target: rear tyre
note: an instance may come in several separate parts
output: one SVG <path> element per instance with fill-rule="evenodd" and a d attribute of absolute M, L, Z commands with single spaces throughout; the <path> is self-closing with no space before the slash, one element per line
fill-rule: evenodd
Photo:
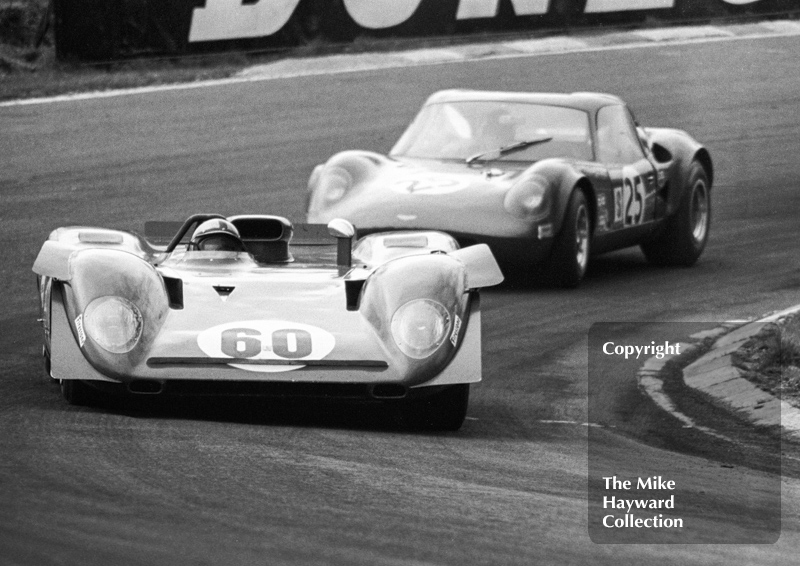
<path fill-rule="evenodd" d="M 48 381 L 52 381 L 51 370 L 52 365 L 51 362 L 51 357 L 45 345 L 42 348 L 43 365 L 44 373 Z"/>
<path fill-rule="evenodd" d="M 710 185 L 707 174 L 699 162 L 694 161 L 691 166 L 687 181 L 688 189 L 676 213 L 666 221 L 665 227 L 654 239 L 642 244 L 641 248 L 649 262 L 655 265 L 674 266 L 692 266 L 703 252 L 709 236 L 711 215 L 710 194 Z"/>
<path fill-rule="evenodd" d="M 82 381 L 69 379 L 70 380 L 61 379 L 60 386 L 62 395 L 69 404 L 79 406 L 84 406 L 92 404 L 94 390 L 89 386 Z"/>
<path fill-rule="evenodd" d="M 457 384 L 449 387 L 438 393 L 406 403 L 404 410 L 406 422 L 414 429 L 456 431 L 461 427 L 465 419 L 469 400 L 469 384 Z"/>
<path fill-rule="evenodd" d="M 580 190 L 575 190 L 570 198 L 562 227 L 553 246 L 547 269 L 554 284 L 564 287 L 576 287 L 586 274 L 591 246 L 591 224 L 588 205 L 584 193 Z"/>

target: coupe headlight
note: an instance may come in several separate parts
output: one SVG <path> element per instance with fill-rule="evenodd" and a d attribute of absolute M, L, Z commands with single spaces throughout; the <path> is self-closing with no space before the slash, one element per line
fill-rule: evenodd
<path fill-rule="evenodd" d="M 84 311 L 83 323 L 86 333 L 99 345 L 107 351 L 118 354 L 129 352 L 136 344 L 141 336 L 143 325 L 143 318 L 138 308 L 131 302 L 121 297 L 115 296 L 105 296 L 93 300 Z"/>
<path fill-rule="evenodd" d="M 333 167 L 322 172 L 319 185 L 319 193 L 325 201 L 326 206 L 332 204 L 344 197 L 348 190 L 352 187 L 353 181 L 351 174 L 345 169 L 341 167 Z"/>
<path fill-rule="evenodd" d="M 526 180 L 511 188 L 508 192 L 505 198 L 504 205 L 507 211 L 515 217 L 525 219 L 545 217 L 548 212 L 549 201 L 548 196 L 548 185 L 545 179 L 537 177 Z"/>
<path fill-rule="evenodd" d="M 432 355 L 445 340 L 450 327 L 450 317 L 445 307 L 438 302 L 428 299 L 416 299 L 404 304 L 394 313 L 391 323 L 391 329 L 394 340 L 402 352 L 409 357 L 416 359 L 423 359 Z"/>

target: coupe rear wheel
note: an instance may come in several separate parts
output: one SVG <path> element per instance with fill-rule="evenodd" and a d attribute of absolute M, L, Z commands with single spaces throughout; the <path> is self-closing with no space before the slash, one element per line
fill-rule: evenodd
<path fill-rule="evenodd" d="M 688 191 L 676 213 L 668 219 L 665 228 L 653 239 L 645 243 L 641 247 L 648 261 L 657 265 L 690 266 L 694 264 L 703 252 L 709 236 L 711 216 L 710 187 L 707 174 L 699 162 L 693 161 L 687 180 Z"/>
<path fill-rule="evenodd" d="M 591 224 L 586 197 L 581 190 L 575 190 L 570 198 L 561 230 L 554 244 L 548 266 L 548 270 L 555 283 L 564 287 L 576 287 L 584 277 L 587 271 L 591 246 Z"/>
<path fill-rule="evenodd" d="M 456 431 L 461 427 L 466 416 L 469 399 L 469 384 L 457 384 L 449 387 L 438 393 L 422 398 L 407 402 L 404 408 L 406 421 L 414 429 Z"/>

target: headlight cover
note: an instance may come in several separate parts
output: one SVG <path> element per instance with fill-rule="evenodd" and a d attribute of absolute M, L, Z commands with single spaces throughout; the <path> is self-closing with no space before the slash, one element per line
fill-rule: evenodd
<path fill-rule="evenodd" d="M 450 326 L 450 316 L 443 305 L 433 300 L 427 299 L 416 299 L 406 303 L 396 310 L 391 320 L 391 332 L 396 344 L 406 356 L 416 359 L 423 359 L 432 355 L 446 339 Z"/>
<path fill-rule="evenodd" d="M 319 185 L 319 191 L 327 206 L 341 200 L 352 186 L 353 182 L 351 174 L 345 169 L 341 167 L 332 167 L 322 172 Z"/>
<path fill-rule="evenodd" d="M 86 308 L 83 315 L 83 323 L 86 333 L 100 346 L 111 353 L 120 354 L 130 352 L 142 336 L 143 318 L 138 308 L 131 302 L 124 298 L 116 296 L 104 296 L 93 300 Z"/>
<path fill-rule="evenodd" d="M 525 219 L 535 219 L 543 217 L 547 215 L 549 206 L 548 183 L 543 177 L 537 176 L 526 180 L 511 188 L 506 195 L 504 202 L 504 206 L 509 213 L 518 218 Z"/>

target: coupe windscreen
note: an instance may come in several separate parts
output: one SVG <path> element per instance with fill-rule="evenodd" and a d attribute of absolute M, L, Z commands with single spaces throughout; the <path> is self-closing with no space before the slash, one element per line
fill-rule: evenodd
<path fill-rule="evenodd" d="M 593 155 L 587 112 L 571 108 L 523 103 L 488 101 L 462 101 L 432 104 L 424 107 L 390 152 L 392 156 L 461 160 L 520 144 L 518 148 L 503 154 L 495 153 L 480 160 L 533 161 L 551 157 L 563 157 L 592 161 Z"/>

